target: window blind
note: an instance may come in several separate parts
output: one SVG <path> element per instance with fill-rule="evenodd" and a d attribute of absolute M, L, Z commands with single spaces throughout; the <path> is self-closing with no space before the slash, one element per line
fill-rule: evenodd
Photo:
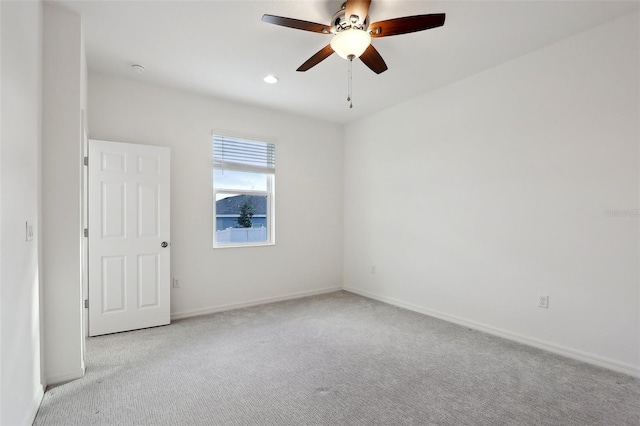
<path fill-rule="evenodd" d="M 275 145 L 270 143 L 246 140 L 224 136 L 214 135 L 213 140 L 213 151 L 214 167 L 218 168 L 267 173 L 275 173 Z"/>

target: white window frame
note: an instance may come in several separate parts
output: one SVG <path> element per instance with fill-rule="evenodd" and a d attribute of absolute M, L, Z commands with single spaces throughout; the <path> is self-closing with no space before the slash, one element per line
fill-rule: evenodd
<path fill-rule="evenodd" d="M 213 248 L 225 248 L 267 246 L 275 245 L 275 164 L 272 170 L 246 165 L 241 165 L 230 163 L 224 163 L 221 167 L 217 166 L 214 158 L 212 174 L 213 204 Z M 267 239 L 263 242 L 246 242 L 218 243 L 216 237 L 217 219 L 216 204 L 217 196 L 226 194 L 256 196 L 266 196 Z M 225 188 L 216 187 L 215 178 L 215 169 L 244 172 L 251 172 L 265 175 L 267 179 L 267 190 L 256 190 Z M 223 135 L 213 132 L 212 147 L 215 142 L 215 138 L 221 137 L 230 140 L 271 145 L 275 151 L 275 145 L 273 143 Z"/>

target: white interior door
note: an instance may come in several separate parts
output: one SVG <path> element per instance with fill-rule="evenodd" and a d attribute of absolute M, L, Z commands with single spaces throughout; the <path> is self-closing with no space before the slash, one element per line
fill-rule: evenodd
<path fill-rule="evenodd" d="M 89 260 L 89 335 L 92 336 L 168 324 L 170 323 L 170 221 L 170 153 L 169 148 L 124 143 L 90 140 L 88 157 L 89 217 L 88 238 Z"/>

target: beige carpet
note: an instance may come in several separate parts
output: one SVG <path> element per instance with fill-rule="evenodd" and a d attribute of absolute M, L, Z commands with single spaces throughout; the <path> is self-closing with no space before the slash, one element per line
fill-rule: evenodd
<path fill-rule="evenodd" d="M 47 390 L 35 425 L 473 425 L 640 425 L 640 380 L 344 292 L 335 293 L 177 321 L 170 326 L 92 338 L 87 341 L 87 377 Z"/>

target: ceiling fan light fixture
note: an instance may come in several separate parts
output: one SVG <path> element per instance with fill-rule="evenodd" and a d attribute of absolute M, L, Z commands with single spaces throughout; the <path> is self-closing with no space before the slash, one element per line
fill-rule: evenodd
<path fill-rule="evenodd" d="M 361 56 L 371 43 L 371 37 L 369 33 L 363 30 L 354 28 L 350 28 L 340 32 L 333 36 L 330 44 L 332 49 L 340 56 L 345 59 L 349 59 L 352 54 L 355 59 Z"/>

